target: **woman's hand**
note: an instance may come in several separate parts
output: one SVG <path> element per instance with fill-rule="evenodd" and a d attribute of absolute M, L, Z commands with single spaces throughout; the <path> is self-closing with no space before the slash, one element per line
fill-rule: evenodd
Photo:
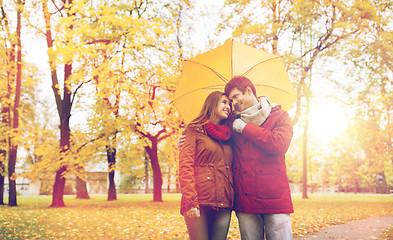
<path fill-rule="evenodd" d="M 186 213 L 187 216 L 191 218 L 195 218 L 195 219 L 200 217 L 200 210 L 197 208 L 194 207 L 192 208 L 188 211 Z"/>

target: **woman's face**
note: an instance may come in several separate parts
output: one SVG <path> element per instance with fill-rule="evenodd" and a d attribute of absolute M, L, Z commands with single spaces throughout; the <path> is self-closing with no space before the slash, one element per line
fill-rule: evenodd
<path fill-rule="evenodd" d="M 228 118 L 229 115 L 231 111 L 230 102 L 229 98 L 227 96 L 223 95 L 220 99 L 217 105 L 216 112 L 216 114 L 218 122 L 227 118 Z"/>

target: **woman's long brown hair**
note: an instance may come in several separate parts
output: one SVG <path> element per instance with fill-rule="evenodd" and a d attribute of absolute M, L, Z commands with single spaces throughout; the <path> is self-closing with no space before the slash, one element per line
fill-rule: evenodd
<path fill-rule="evenodd" d="M 203 125 L 203 120 L 207 118 L 210 119 L 214 119 L 216 116 L 216 109 L 219 102 L 222 96 L 225 95 L 226 97 L 226 94 L 222 92 L 218 91 L 213 91 L 215 92 L 210 93 L 206 99 L 200 112 L 198 116 L 188 124 L 190 125 L 194 125 L 198 126 Z"/>

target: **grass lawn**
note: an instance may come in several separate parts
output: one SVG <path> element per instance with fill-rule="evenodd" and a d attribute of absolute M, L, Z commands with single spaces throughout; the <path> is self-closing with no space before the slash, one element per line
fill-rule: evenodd
<path fill-rule="evenodd" d="M 76 200 L 74 196 L 65 196 L 66 208 L 49 208 L 51 197 L 18 197 L 18 207 L 0 206 L 0 239 L 187 239 L 187 231 L 182 217 L 179 213 L 180 194 L 163 194 L 163 202 L 152 202 L 152 195 L 119 195 L 117 201 L 106 201 L 106 196 L 94 196 L 89 200 Z M 323 228 L 355 220 L 377 216 L 393 216 L 393 195 L 342 195 L 310 195 L 308 199 L 303 199 L 298 195 L 293 196 L 293 200 L 295 211 L 291 216 L 293 232 L 295 236 L 300 236 L 305 234 L 319 231 Z M 236 217 L 233 213 L 228 239 L 240 239 Z"/>

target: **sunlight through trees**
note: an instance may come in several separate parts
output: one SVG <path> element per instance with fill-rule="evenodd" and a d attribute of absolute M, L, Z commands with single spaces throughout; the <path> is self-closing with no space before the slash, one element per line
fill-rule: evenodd
<path fill-rule="evenodd" d="M 118 192 L 125 188 L 129 191 L 153 192 L 153 201 L 162 202 L 162 191 L 177 192 L 178 154 L 175 143 L 185 124 L 171 101 L 185 60 L 233 39 L 274 54 L 282 55 L 294 87 L 297 91 L 297 101 L 289 112 L 295 126 L 294 140 L 287 154 L 287 167 L 291 185 L 300 186 L 304 198 L 308 198 L 308 191 L 341 191 L 387 193 L 393 189 L 393 18 L 393 0 L 374 1 L 366 0 L 346 1 L 267 0 L 219 1 L 215 2 L 183 0 L 177 1 L 156 0 L 152 1 L 102 1 L 42 0 L 16 1 L 2 0 L 0 4 L 0 150 L 0 204 L 4 204 L 4 193 L 9 196 L 8 205 L 16 206 L 18 179 L 26 179 L 31 183 L 41 183 L 42 192 L 52 194 L 52 207 L 65 207 L 64 193 L 76 194 L 77 198 L 88 199 L 91 193 L 90 172 L 95 168 L 104 170 L 108 183 L 105 187 L 108 200 L 116 200 Z M 131 188 L 120 186 L 123 180 L 136 185 Z M 41 54 L 35 58 L 31 55 L 37 52 Z"/>

